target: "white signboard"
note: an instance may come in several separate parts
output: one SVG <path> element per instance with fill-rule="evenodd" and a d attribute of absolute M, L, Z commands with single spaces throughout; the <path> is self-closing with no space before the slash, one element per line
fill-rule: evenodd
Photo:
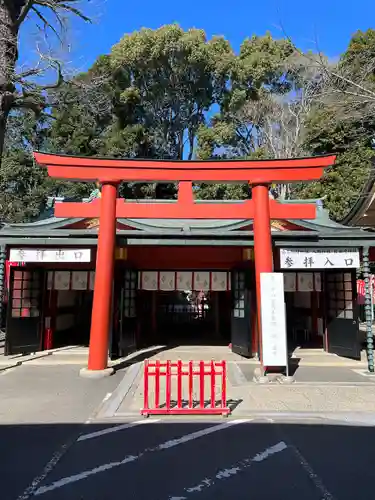
<path fill-rule="evenodd" d="M 290 249 L 280 248 L 280 264 L 282 269 L 331 269 L 360 268 L 360 261 L 359 250 L 351 248 L 351 249 L 342 248 L 330 249 L 306 248 Z"/>
<path fill-rule="evenodd" d="M 262 334 L 263 356 L 263 364 L 268 367 L 275 366 L 287 366 L 287 351 L 286 322 L 284 296 L 284 278 L 282 273 L 261 273 L 260 277 L 261 285 L 261 316 Z"/>
<path fill-rule="evenodd" d="M 19 248 L 12 248 L 10 251 L 10 255 L 9 260 L 13 262 L 47 262 L 51 263 L 68 262 L 75 262 L 79 263 L 91 261 L 91 249 L 41 249 Z"/>

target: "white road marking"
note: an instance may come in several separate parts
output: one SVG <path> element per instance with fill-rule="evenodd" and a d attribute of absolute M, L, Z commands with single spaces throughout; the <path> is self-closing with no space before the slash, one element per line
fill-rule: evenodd
<path fill-rule="evenodd" d="M 54 490 L 87 478 L 94 475 L 134 461 L 139 459 L 147 453 L 157 452 L 174 447 L 199 438 L 228 428 L 234 425 L 248 422 L 248 419 L 238 419 L 236 420 L 230 420 L 221 424 L 203 429 L 190 434 L 185 435 L 179 438 L 167 441 L 153 448 L 147 448 L 142 452 L 136 455 L 127 455 L 122 461 L 111 462 L 80 473 L 63 478 L 54 482 L 49 485 L 40 487 L 34 492 L 35 496 Z"/>
<path fill-rule="evenodd" d="M 230 467 L 230 468 L 219 470 L 216 475 L 210 478 L 205 478 L 195 485 L 184 489 L 183 496 L 170 496 L 167 500 L 187 500 L 190 495 L 194 493 L 199 493 L 215 484 L 219 481 L 227 479 L 250 467 L 255 463 L 259 463 L 288 448 L 285 442 L 282 441 L 268 448 L 262 452 L 250 458 L 245 459 Z"/>
<path fill-rule="evenodd" d="M 70 441 L 64 444 L 59 450 L 55 452 L 50 460 L 46 465 L 40 475 L 34 478 L 31 484 L 16 500 L 27 500 L 35 494 L 35 490 L 37 489 L 39 484 L 43 481 L 54 468 L 69 448 L 76 440 Z"/>
<path fill-rule="evenodd" d="M 143 420 L 132 422 L 125 424 L 115 426 L 97 431 L 81 435 L 76 441 L 79 442 L 95 438 L 112 433 L 124 430 L 139 425 L 156 423 L 160 421 L 160 419 L 156 420 L 157 419 L 149 419 L 147 420 L 143 419 Z"/>
<path fill-rule="evenodd" d="M 322 495 L 321 500 L 335 500 L 334 496 L 329 492 L 318 475 L 314 471 L 311 466 L 307 461 L 299 450 L 293 445 L 288 446 L 293 450 L 297 457 L 301 465 L 309 477 L 312 482 Z"/>

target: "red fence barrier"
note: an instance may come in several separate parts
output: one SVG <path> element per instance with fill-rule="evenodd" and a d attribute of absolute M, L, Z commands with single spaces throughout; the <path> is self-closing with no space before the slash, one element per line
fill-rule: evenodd
<path fill-rule="evenodd" d="M 190 415 L 208 415 L 228 415 L 231 409 L 227 407 L 226 394 L 226 361 L 195 362 L 191 361 L 184 363 L 180 360 L 176 362 L 168 361 L 163 362 L 144 360 L 144 406 L 140 414 L 147 416 L 151 414 Z M 161 377 L 165 377 L 165 401 L 161 401 Z M 205 401 L 205 383 L 209 379 L 209 399 Z M 183 381 L 187 382 L 187 400 L 183 399 Z M 151 379 L 154 379 L 154 401 L 150 403 L 152 388 Z M 216 389 L 218 385 L 221 394 L 220 400 L 216 402 Z M 195 401 L 193 396 L 194 388 L 198 388 L 199 397 Z M 172 401 L 172 393 L 175 385 L 177 398 Z"/>

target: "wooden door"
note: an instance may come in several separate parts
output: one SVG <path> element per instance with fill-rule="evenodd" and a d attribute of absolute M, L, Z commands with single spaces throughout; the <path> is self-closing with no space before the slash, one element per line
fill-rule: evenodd
<path fill-rule="evenodd" d="M 326 309 L 327 339 L 328 352 L 342 356 L 355 359 L 360 359 L 359 327 L 358 320 L 358 313 L 356 301 L 356 278 L 355 271 L 332 272 L 326 272 L 325 281 Z"/>
<path fill-rule="evenodd" d="M 40 350 L 42 341 L 42 295 L 44 274 L 42 270 L 38 269 L 27 270 L 23 268 L 10 267 L 10 287 L 7 316 L 6 335 L 6 354 L 28 354 Z"/>
<path fill-rule="evenodd" d="M 136 305 L 137 283 L 138 272 L 134 270 L 128 269 L 118 273 L 115 279 L 114 294 L 114 324 L 111 351 L 111 359 L 119 356 L 123 356 L 135 350 L 137 346 L 137 320 Z"/>
<path fill-rule="evenodd" d="M 249 357 L 252 355 L 251 348 L 252 341 L 251 322 L 251 293 L 249 289 L 249 277 L 245 271 L 232 271 L 232 308 L 231 331 L 231 335 L 232 351 L 242 356 Z"/>

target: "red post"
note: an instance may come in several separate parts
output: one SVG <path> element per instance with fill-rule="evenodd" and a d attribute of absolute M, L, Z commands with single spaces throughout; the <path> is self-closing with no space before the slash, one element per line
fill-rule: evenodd
<path fill-rule="evenodd" d="M 227 374 L 226 367 L 226 361 L 222 361 L 222 368 L 221 372 L 222 376 L 222 408 L 225 408 L 227 405 L 226 383 L 226 372 Z"/>
<path fill-rule="evenodd" d="M 171 362 L 168 360 L 166 363 L 166 409 L 169 410 L 171 409 Z"/>
<path fill-rule="evenodd" d="M 212 359 L 210 367 L 211 368 L 210 372 L 211 376 L 211 407 L 215 407 L 216 403 L 215 396 L 215 363 Z"/>
<path fill-rule="evenodd" d="M 149 397 L 148 393 L 149 389 L 149 361 L 145 359 L 144 364 L 144 409 L 147 410 L 149 409 Z"/>
<path fill-rule="evenodd" d="M 108 344 L 112 298 L 116 228 L 116 207 L 117 185 L 112 183 L 104 183 L 102 187 L 102 193 L 100 211 L 100 221 L 97 252 L 96 270 L 93 303 L 88 365 L 88 370 L 92 371 L 103 370 L 107 369 L 108 351 Z"/>
<path fill-rule="evenodd" d="M 191 361 L 189 361 L 188 370 L 188 375 L 189 379 L 188 383 L 189 399 L 188 404 L 190 409 L 193 408 L 193 362 Z"/>
<path fill-rule="evenodd" d="M 256 283 L 257 314 L 258 320 L 258 334 L 259 356 L 262 364 L 262 345 L 261 306 L 260 274 L 263 272 L 272 272 L 273 268 L 272 245 L 271 233 L 270 216 L 269 197 L 268 186 L 259 184 L 252 186 L 252 197 L 254 204 L 254 219 L 253 223 L 254 239 L 254 253 L 255 261 Z"/>
<path fill-rule="evenodd" d="M 158 359 L 155 364 L 155 408 L 159 408 L 160 400 L 160 362 Z"/>
<path fill-rule="evenodd" d="M 199 374 L 200 394 L 200 409 L 204 408 L 205 404 L 205 399 L 204 382 L 205 368 L 204 363 L 205 362 L 201 361 L 199 363 Z"/>
<path fill-rule="evenodd" d="M 44 348 L 45 350 L 49 350 L 53 348 L 52 331 L 52 329 L 51 328 L 47 328 L 45 329 Z"/>
<path fill-rule="evenodd" d="M 177 408 L 182 408 L 182 361 L 180 360 L 178 360 L 177 365 Z"/>

